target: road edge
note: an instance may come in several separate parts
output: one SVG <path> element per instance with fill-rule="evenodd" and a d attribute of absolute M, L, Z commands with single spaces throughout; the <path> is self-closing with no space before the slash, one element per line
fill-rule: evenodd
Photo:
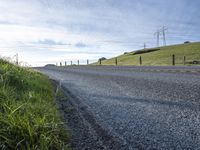
<path fill-rule="evenodd" d="M 101 127 L 97 122 L 93 116 L 92 113 L 89 112 L 86 107 L 81 105 L 80 100 L 74 95 L 65 87 L 62 85 L 60 81 L 57 81 L 53 80 L 54 84 L 55 82 L 58 90 L 58 87 L 62 94 L 63 92 L 62 96 L 57 97 L 57 103 L 59 107 L 60 113 L 62 114 L 63 120 L 66 125 L 66 128 L 70 128 L 69 129 L 71 133 L 71 141 L 70 141 L 72 149 L 77 150 L 86 150 L 90 149 L 101 150 L 117 150 L 115 149 L 125 150 L 129 149 L 126 144 L 122 140 L 117 137 L 115 137 Z"/>

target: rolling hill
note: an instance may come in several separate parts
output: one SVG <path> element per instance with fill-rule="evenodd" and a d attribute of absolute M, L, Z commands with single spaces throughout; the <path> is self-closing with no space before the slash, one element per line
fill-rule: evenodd
<path fill-rule="evenodd" d="M 172 55 L 175 55 L 175 61 L 176 65 L 184 65 L 183 60 L 184 55 L 186 59 L 186 65 L 192 65 L 191 63 L 194 61 L 200 61 L 200 42 L 192 42 L 194 43 L 189 43 L 174 45 L 167 46 L 154 48 L 146 49 L 130 52 L 124 54 L 110 59 L 104 60 L 101 63 L 101 65 L 116 65 L 115 62 L 117 57 L 117 65 L 140 65 L 140 61 L 139 60 L 141 55 L 142 61 L 142 65 L 147 66 L 165 66 L 172 65 Z M 97 63 L 91 64 L 94 65 L 98 65 L 100 64 L 98 61 Z"/>

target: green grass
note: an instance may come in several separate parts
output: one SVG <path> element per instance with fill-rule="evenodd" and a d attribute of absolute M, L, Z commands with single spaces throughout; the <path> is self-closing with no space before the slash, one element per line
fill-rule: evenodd
<path fill-rule="evenodd" d="M 131 52 L 123 55 L 117 56 L 118 61 L 118 65 L 139 65 L 139 58 L 141 55 L 142 59 L 142 65 L 144 65 L 149 66 L 147 65 L 154 66 L 165 66 L 172 65 L 172 55 L 174 54 L 176 58 L 176 65 L 183 65 L 183 57 L 186 56 L 186 62 L 190 62 L 194 60 L 196 60 L 200 61 L 200 42 L 196 42 L 194 43 L 184 44 L 167 46 L 157 48 L 160 50 L 151 51 L 151 49 L 145 51 L 143 50 L 142 49 L 140 55 L 137 50 L 137 52 Z M 106 60 L 102 61 L 102 65 L 115 65 L 115 58 L 113 58 Z M 95 63 L 91 65 L 97 65 L 100 63 Z"/>
<path fill-rule="evenodd" d="M 9 149 L 32 150 L 47 150 L 52 149 L 56 150 L 69 149 L 66 143 L 68 141 L 69 137 L 68 133 L 65 130 L 55 102 L 55 94 L 51 83 L 46 76 L 32 70 L 18 67 L 3 60 L 0 60 L 0 149 Z"/>

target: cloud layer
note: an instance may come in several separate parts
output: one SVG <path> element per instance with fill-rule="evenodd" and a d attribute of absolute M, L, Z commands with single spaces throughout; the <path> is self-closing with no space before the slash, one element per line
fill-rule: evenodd
<path fill-rule="evenodd" d="M 0 54 L 5 56 L 12 55 L 18 52 L 21 59 L 33 65 L 42 65 L 46 63 L 54 63 L 60 61 L 80 60 L 84 63 L 86 59 L 96 60 L 100 57 L 111 57 L 122 53 L 125 51 L 130 51 L 143 48 L 142 47 L 145 42 L 148 47 L 154 47 L 156 44 L 156 39 L 153 33 L 164 25 L 168 27 L 167 38 L 167 43 L 170 44 L 181 43 L 187 40 L 194 41 L 199 41 L 200 29 L 199 31 L 200 21 L 200 15 L 199 10 L 200 6 L 200 2 L 196 0 L 191 1 L 187 0 L 159 0 L 161 1 L 153 0 L 95 0 L 97 1 L 89 0 L 23 0 L 19 1 L 11 0 L 0 1 Z"/>

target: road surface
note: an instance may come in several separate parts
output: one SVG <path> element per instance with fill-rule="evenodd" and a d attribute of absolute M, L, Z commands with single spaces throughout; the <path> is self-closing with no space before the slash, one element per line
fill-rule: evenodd
<path fill-rule="evenodd" d="M 97 67 L 76 66 L 74 67 L 61 67 L 39 68 L 40 71 L 54 79 L 61 81 L 62 85 L 80 100 L 82 105 L 84 105 L 92 114 L 98 123 L 107 133 L 119 138 L 121 142 L 125 145 L 127 149 L 200 149 L 200 68 L 198 67 L 110 67 L 112 66 L 105 67 L 101 66 Z"/>

